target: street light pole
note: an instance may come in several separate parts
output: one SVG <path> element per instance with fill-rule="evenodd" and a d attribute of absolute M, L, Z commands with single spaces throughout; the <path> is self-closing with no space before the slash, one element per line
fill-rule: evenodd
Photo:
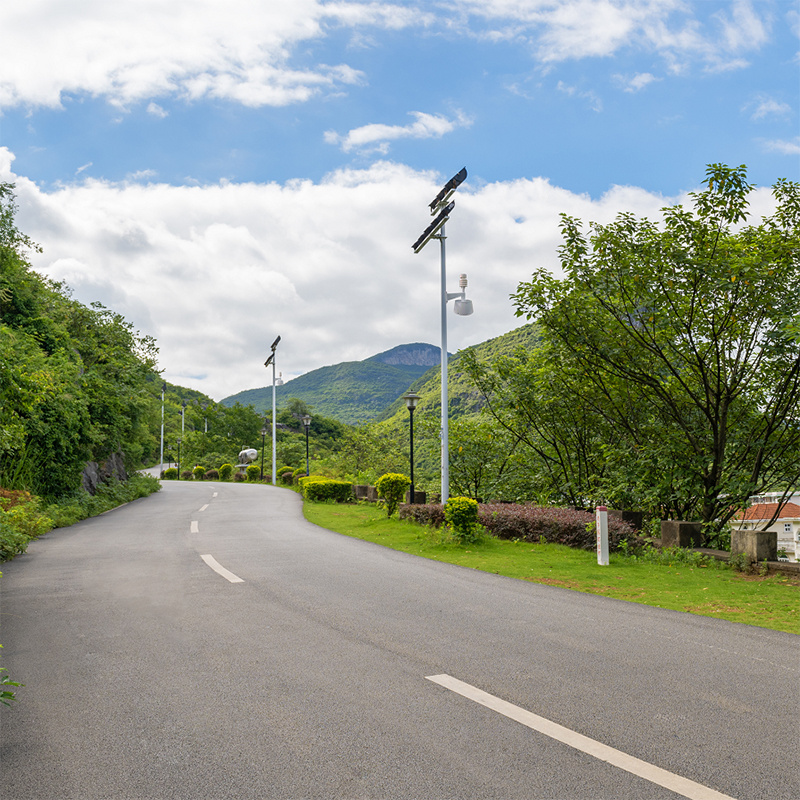
<path fill-rule="evenodd" d="M 419 395 L 410 390 L 403 398 L 409 411 L 409 430 L 410 452 L 410 477 L 411 481 L 409 498 L 411 505 L 415 503 L 414 463 L 413 414 L 419 400 Z"/>
<path fill-rule="evenodd" d="M 271 345 L 271 354 L 265 362 L 265 368 L 272 364 L 272 483 L 274 487 L 276 483 L 277 462 L 276 459 L 276 365 L 276 349 L 282 337 L 278 336 Z M 262 478 L 263 476 L 263 467 L 262 469 Z"/>
<path fill-rule="evenodd" d="M 160 449 L 160 457 L 159 472 L 163 471 L 164 445 L 164 402 L 166 387 L 166 383 L 162 381 L 161 398 L 161 426 Z"/>
<path fill-rule="evenodd" d="M 456 203 L 450 199 L 467 175 L 466 167 L 449 180 L 429 205 L 432 215 L 438 215 L 412 246 L 415 253 L 419 253 L 431 239 L 440 239 L 441 329 L 441 504 L 446 503 L 449 498 L 449 408 L 447 368 L 448 364 L 446 308 L 449 300 L 456 299 L 454 311 L 460 315 L 468 315 L 472 313 L 472 302 L 466 299 L 465 292 L 467 284 L 466 275 L 461 275 L 459 284 L 462 291 L 457 293 L 448 293 L 446 287 L 446 274 L 445 225 Z"/>
<path fill-rule="evenodd" d="M 267 421 L 265 417 L 263 428 L 261 430 L 262 440 L 261 457 L 261 461 L 260 478 L 263 482 L 264 474 L 263 476 L 264 461 L 265 439 L 267 431 L 267 426 L 266 428 Z"/>
<path fill-rule="evenodd" d="M 306 476 L 310 476 L 309 461 L 309 430 L 312 417 L 307 414 L 302 416 L 302 421 L 305 427 L 306 441 Z"/>

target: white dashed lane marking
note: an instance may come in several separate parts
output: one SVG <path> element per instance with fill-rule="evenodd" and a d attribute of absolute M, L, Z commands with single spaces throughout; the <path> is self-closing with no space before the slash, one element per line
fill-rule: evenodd
<path fill-rule="evenodd" d="M 530 712 L 446 674 L 426 677 L 431 681 L 528 727 L 553 739 L 667 789 L 691 800 L 734 800 L 730 796 L 641 760 Z"/>

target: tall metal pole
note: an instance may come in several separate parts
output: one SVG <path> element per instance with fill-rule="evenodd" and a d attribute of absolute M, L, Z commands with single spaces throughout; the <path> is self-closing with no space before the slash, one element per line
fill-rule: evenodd
<path fill-rule="evenodd" d="M 415 505 L 415 494 L 414 471 L 414 441 L 413 434 L 414 430 L 413 419 L 414 408 L 409 406 L 410 432 L 410 477 L 411 481 L 410 490 L 410 503 Z"/>
<path fill-rule="evenodd" d="M 162 382 L 161 399 L 161 427 L 160 450 L 160 456 L 159 471 L 163 471 L 164 443 L 164 401 L 166 384 Z"/>
<path fill-rule="evenodd" d="M 448 362 L 447 339 L 447 311 L 448 295 L 446 284 L 445 226 L 442 226 L 441 230 L 437 237 L 440 241 L 441 265 L 441 503 L 445 504 L 449 498 L 449 462 L 448 395 Z"/>
<path fill-rule="evenodd" d="M 272 380 L 273 384 L 272 389 L 272 485 L 276 486 L 276 473 L 277 469 L 276 454 L 276 391 L 275 358 L 273 355 L 272 366 Z"/>

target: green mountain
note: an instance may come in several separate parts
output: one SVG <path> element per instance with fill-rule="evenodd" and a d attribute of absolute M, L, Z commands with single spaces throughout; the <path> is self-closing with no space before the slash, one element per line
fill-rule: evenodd
<path fill-rule="evenodd" d="M 407 391 L 411 384 L 440 362 L 440 348 L 429 344 L 416 343 L 399 346 L 361 361 L 346 362 L 317 369 L 293 379 L 276 388 L 276 399 L 279 409 L 291 398 L 297 398 L 310 406 L 313 412 L 350 424 L 362 423 L 376 418 Z M 222 405 L 231 406 L 238 402 L 244 405 L 252 405 L 259 413 L 270 412 L 272 405 L 272 385 L 261 388 L 246 390 L 220 400 Z"/>
<path fill-rule="evenodd" d="M 479 411 L 483 405 L 482 397 L 466 374 L 459 369 L 459 357 L 463 350 L 448 360 L 448 393 L 450 418 Z M 511 354 L 519 347 L 532 348 L 537 344 L 539 336 L 535 323 L 529 323 L 500 336 L 466 349 L 475 351 L 480 361 L 492 360 L 498 356 Z M 440 413 L 441 397 L 440 369 L 438 365 L 429 370 L 409 387 L 421 396 L 415 415 L 435 412 Z M 377 417 L 378 421 L 393 421 L 404 425 L 407 418 L 407 410 L 402 397 L 398 397 Z"/>

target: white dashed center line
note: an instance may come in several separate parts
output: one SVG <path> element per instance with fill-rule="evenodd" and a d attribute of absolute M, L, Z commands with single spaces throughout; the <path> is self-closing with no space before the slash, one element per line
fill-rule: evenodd
<path fill-rule="evenodd" d="M 211 555 L 200 555 L 203 560 L 209 567 L 227 580 L 232 583 L 241 583 L 245 581 L 220 565 Z"/>
<path fill-rule="evenodd" d="M 204 511 L 208 508 L 208 504 L 204 504 L 199 510 L 199 512 L 203 512 Z"/>
<path fill-rule="evenodd" d="M 431 681 L 560 742 L 692 800 L 734 800 L 729 796 L 629 755 L 569 729 L 483 691 L 448 675 L 426 676 Z"/>
<path fill-rule="evenodd" d="M 198 521 L 193 520 L 191 523 L 190 529 L 190 533 L 199 533 L 199 526 Z"/>

